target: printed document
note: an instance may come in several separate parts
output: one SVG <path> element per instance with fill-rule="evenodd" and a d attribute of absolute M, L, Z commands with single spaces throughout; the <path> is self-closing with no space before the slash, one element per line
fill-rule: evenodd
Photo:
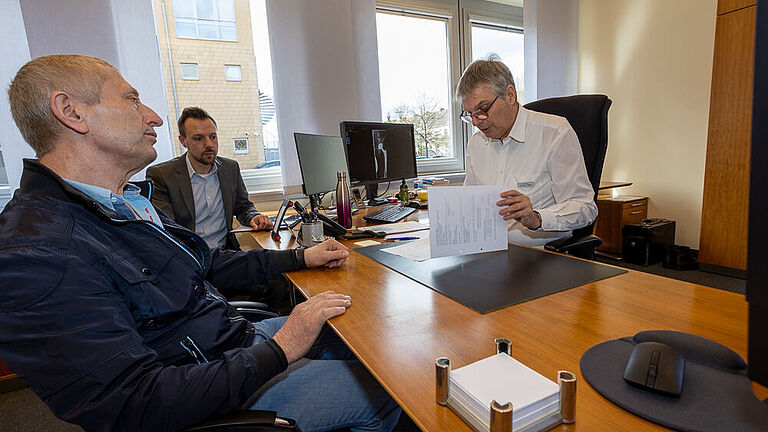
<path fill-rule="evenodd" d="M 420 262 L 430 259 L 429 238 L 420 238 L 419 240 L 409 241 L 395 246 L 382 249 L 382 251 Z"/>
<path fill-rule="evenodd" d="M 397 234 L 416 231 L 425 230 L 429 228 L 429 223 L 424 223 L 417 221 L 406 221 L 406 222 L 375 225 L 369 225 L 364 227 L 364 229 L 379 232 L 385 232 L 387 235 L 392 234 Z"/>
<path fill-rule="evenodd" d="M 428 188 L 429 204 L 429 233 L 431 258 L 495 251 L 507 249 L 507 223 L 498 212 L 501 208 L 496 205 L 504 186 L 441 186 Z"/>

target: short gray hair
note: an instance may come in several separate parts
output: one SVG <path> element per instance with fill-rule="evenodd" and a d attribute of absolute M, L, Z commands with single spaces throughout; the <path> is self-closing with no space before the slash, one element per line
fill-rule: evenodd
<path fill-rule="evenodd" d="M 103 84 L 108 78 L 111 70 L 115 70 L 113 66 L 101 59 L 82 55 L 51 55 L 33 59 L 21 68 L 9 86 L 8 91 L 11 113 L 23 137 L 35 151 L 38 158 L 53 150 L 55 140 L 60 130 L 59 122 L 51 111 L 49 96 L 56 91 L 63 91 L 89 105 L 98 104 Z"/>
<path fill-rule="evenodd" d="M 463 73 L 456 88 L 456 97 L 461 101 L 474 89 L 481 85 L 485 85 L 495 94 L 499 96 L 505 96 L 508 84 L 515 87 L 514 79 L 509 69 L 500 59 L 497 55 L 491 54 L 485 59 L 476 60 L 467 67 Z"/>

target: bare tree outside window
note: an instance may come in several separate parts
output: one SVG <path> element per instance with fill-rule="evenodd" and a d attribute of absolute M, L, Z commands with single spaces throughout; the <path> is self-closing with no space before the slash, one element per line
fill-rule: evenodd
<path fill-rule="evenodd" d="M 406 104 L 400 104 L 386 114 L 386 122 L 403 123 L 409 123 L 414 125 L 417 157 L 431 158 L 448 156 L 451 150 L 448 133 L 449 123 L 448 112 L 436 99 L 425 94 L 420 94 L 416 99 L 416 103 L 412 105 Z"/>

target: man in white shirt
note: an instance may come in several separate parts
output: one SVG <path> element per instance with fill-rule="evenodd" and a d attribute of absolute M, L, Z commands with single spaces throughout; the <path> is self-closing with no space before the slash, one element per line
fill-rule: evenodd
<path fill-rule="evenodd" d="M 538 246 L 569 235 L 572 230 L 592 224 L 597 215 L 593 189 L 588 178 L 577 136 L 565 118 L 528 110 L 519 104 L 512 74 L 503 62 L 493 59 L 477 60 L 467 67 L 458 84 L 456 94 L 463 107 L 461 118 L 479 129 L 469 141 L 466 156 L 466 174 L 465 185 L 501 185 L 510 188 L 502 193 L 497 205 L 503 208 L 498 212 L 508 223 L 508 239 L 510 243 Z"/>

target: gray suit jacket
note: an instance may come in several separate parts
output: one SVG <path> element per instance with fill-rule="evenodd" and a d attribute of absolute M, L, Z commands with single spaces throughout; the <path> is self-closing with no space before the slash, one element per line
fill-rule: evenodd
<path fill-rule="evenodd" d="M 152 203 L 176 222 L 192 231 L 195 229 L 195 208 L 190 179 L 185 159 L 187 153 L 166 162 L 149 167 L 146 172 L 147 179 L 153 183 L 154 188 L 151 199 Z M 242 225 L 249 225 L 252 218 L 259 213 L 248 199 L 248 194 L 237 161 L 221 157 L 217 157 L 215 162 L 218 168 L 218 175 L 226 221 L 227 229 L 231 231 L 234 215 Z M 239 250 L 239 245 L 234 234 L 229 233 L 225 244 L 227 249 Z"/>

